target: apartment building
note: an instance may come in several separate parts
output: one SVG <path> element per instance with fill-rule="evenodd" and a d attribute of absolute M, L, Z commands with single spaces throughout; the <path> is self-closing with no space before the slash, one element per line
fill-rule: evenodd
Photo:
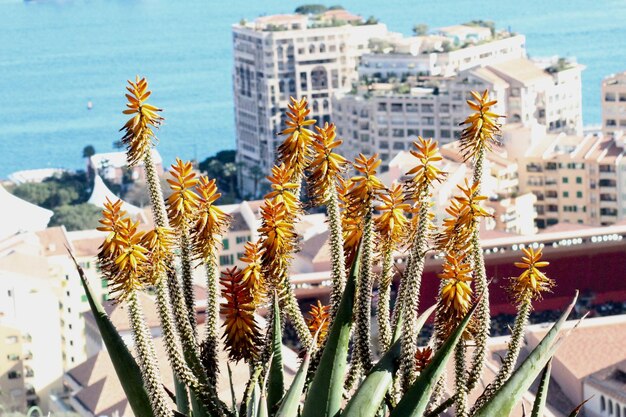
<path fill-rule="evenodd" d="M 63 391 L 61 380 L 63 372 L 86 359 L 84 323 L 82 315 L 89 307 L 74 265 L 67 255 L 66 246 L 72 249 L 85 270 L 97 297 L 106 299 L 106 283 L 101 281 L 91 252 L 103 241 L 101 232 L 97 242 L 85 240 L 82 232 L 66 232 L 63 227 L 54 227 L 41 231 L 18 234 L 0 241 L 0 329 L 19 329 L 19 333 L 0 340 L 7 346 L 11 345 L 16 355 L 0 355 L 0 368 L 12 367 L 21 362 L 22 370 L 7 376 L 7 382 L 0 377 L 0 391 L 17 397 L 20 389 L 27 406 L 39 404 L 46 413 L 49 395 Z M 4 382 L 21 383 L 23 388 L 6 388 Z"/>
<path fill-rule="evenodd" d="M 525 36 L 502 31 L 494 36 L 481 34 L 477 34 L 474 41 L 464 41 L 463 46 L 449 47 L 451 43 L 455 42 L 456 36 L 442 32 L 438 35 L 429 35 L 409 37 L 404 37 L 400 34 L 392 33 L 385 38 L 374 42 L 374 51 L 363 55 L 359 67 L 359 75 L 364 78 L 388 79 L 394 77 L 401 79 L 410 75 L 421 76 L 438 76 L 449 77 L 454 76 L 459 72 L 475 67 L 526 57 Z M 485 28 L 457 25 L 470 30 L 479 32 Z"/>
<path fill-rule="evenodd" d="M 626 132 L 626 72 L 623 72 L 609 76 L 602 81 L 602 94 L 601 98 L 602 104 L 602 132 L 605 134 L 614 134 L 618 132 Z"/>
<path fill-rule="evenodd" d="M 571 60 L 556 57 L 542 60 L 527 59 L 524 36 L 504 31 L 494 31 L 480 26 L 458 25 L 435 30 L 434 34 L 407 38 L 397 34 L 389 34 L 386 38 L 373 41 L 373 52 L 363 55 L 359 69 L 359 83 L 351 92 L 333 97 L 333 120 L 337 125 L 339 135 L 347 141 L 348 156 L 352 158 L 359 153 L 380 153 L 384 169 L 396 153 L 407 148 L 416 136 L 432 137 L 444 144 L 458 139 L 463 128 L 460 124 L 467 116 L 469 111 L 465 101 L 471 98 L 470 92 L 487 90 L 498 102 L 493 111 L 506 116 L 501 123 L 542 124 L 549 132 L 582 133 L 582 113 L 581 72 L 584 67 Z"/>
<path fill-rule="evenodd" d="M 234 59 L 233 74 L 237 151 L 238 162 L 248 166 L 259 166 L 268 173 L 275 160 L 275 149 L 283 139 L 275 134 L 284 128 L 284 117 L 290 97 L 308 97 L 312 111 L 311 116 L 321 122 L 329 121 L 332 113 L 331 97 L 337 93 L 348 92 L 358 77 L 357 68 L 361 56 L 368 51 L 371 38 L 383 38 L 388 31 L 384 24 L 369 22 L 347 12 L 328 11 L 319 15 L 277 15 L 260 17 L 251 22 L 242 21 L 232 26 Z M 241 185 L 245 194 L 250 194 L 254 188 L 251 179 L 244 171 Z"/>
<path fill-rule="evenodd" d="M 611 225 L 626 218 L 626 181 L 625 144 L 622 137 L 606 137 L 599 135 L 580 136 L 560 134 L 538 134 L 518 160 L 520 168 L 520 187 L 522 191 L 534 193 L 537 197 L 537 227 L 542 228 L 561 222 L 594 225 Z M 518 143 L 524 139 L 518 137 Z"/>

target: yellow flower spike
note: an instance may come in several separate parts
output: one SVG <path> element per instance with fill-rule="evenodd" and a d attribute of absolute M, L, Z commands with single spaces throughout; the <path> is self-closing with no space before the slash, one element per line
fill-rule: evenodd
<path fill-rule="evenodd" d="M 391 250 L 400 245 L 407 234 L 407 227 L 409 223 L 405 213 L 409 211 L 411 207 L 405 200 L 401 185 L 395 184 L 379 196 L 383 203 L 375 208 L 382 214 L 374 220 L 375 225 L 380 237 L 380 246 L 384 251 Z"/>
<path fill-rule="evenodd" d="M 525 255 L 522 259 L 522 262 L 514 262 L 515 267 L 525 269 L 518 277 L 510 278 L 507 290 L 509 294 L 516 303 L 520 303 L 528 299 L 541 299 L 541 293 L 550 291 L 555 284 L 553 280 L 547 277 L 539 268 L 544 268 L 550 264 L 546 261 L 540 261 L 543 255 L 541 246 L 536 250 L 531 247 L 522 249 Z"/>
<path fill-rule="evenodd" d="M 252 293 L 255 305 L 260 304 L 266 297 L 266 291 L 265 284 L 262 273 L 262 253 L 259 243 L 246 242 L 244 248 L 244 255 L 239 259 L 243 262 L 248 263 L 242 272 L 242 280 Z"/>
<path fill-rule="evenodd" d="M 284 203 L 266 199 L 261 207 L 261 227 L 259 228 L 260 240 L 260 248 L 262 252 L 262 257 L 263 273 L 267 283 L 273 288 L 277 287 L 283 277 L 284 268 L 290 257 L 290 253 L 295 249 L 297 241 L 297 235 L 293 225 L 292 217 L 288 212 Z"/>
<path fill-rule="evenodd" d="M 330 188 L 335 186 L 348 161 L 334 150 L 342 144 L 343 140 L 336 140 L 336 133 L 334 124 L 325 123 L 323 128 L 316 126 L 315 127 L 317 133 L 313 136 L 312 149 L 312 158 L 308 167 L 309 173 L 308 184 L 309 196 L 311 197 L 313 204 L 320 205 L 326 203 L 327 193 Z"/>
<path fill-rule="evenodd" d="M 215 204 L 221 195 L 218 191 L 215 179 L 210 180 L 205 176 L 200 178 L 196 188 L 198 199 L 197 207 L 191 232 L 193 244 L 200 257 L 206 261 L 210 259 L 212 255 L 216 253 L 221 238 L 226 232 L 230 224 L 231 216 L 225 213 Z"/>
<path fill-rule="evenodd" d="M 224 318 L 224 332 L 223 337 L 231 360 L 236 361 L 242 360 L 251 361 L 258 358 L 261 333 L 254 314 L 255 308 L 250 289 L 243 281 L 242 271 L 235 267 L 222 272 L 220 280 L 222 287 L 222 297 L 226 300 L 220 304 L 220 313 Z"/>
<path fill-rule="evenodd" d="M 136 165 L 144 156 L 156 139 L 152 128 L 158 128 L 164 119 L 157 113 L 163 110 L 144 102 L 152 93 L 147 89 L 148 85 L 146 79 L 137 77 L 135 83 L 129 80 L 127 89 L 129 93 L 125 95 L 128 100 L 127 107 L 122 114 L 133 115 L 120 130 L 125 131 L 121 141 L 127 148 L 127 158 L 130 166 Z"/>
<path fill-rule="evenodd" d="M 144 234 L 140 241 L 141 245 L 147 249 L 149 253 L 149 271 L 147 271 L 145 278 L 146 283 L 150 285 L 156 285 L 158 281 L 169 268 L 171 258 L 172 258 L 175 245 L 175 236 L 173 230 L 165 227 L 157 227 Z"/>
<path fill-rule="evenodd" d="M 192 172 L 193 168 L 191 162 L 184 162 L 177 158 L 176 163 L 171 166 L 171 174 L 173 178 L 167 180 L 173 193 L 167 198 L 168 216 L 173 227 L 179 229 L 188 223 L 198 206 L 199 200 L 199 196 L 194 192 L 193 188 L 199 183 L 195 173 Z"/>
<path fill-rule="evenodd" d="M 111 202 L 107 196 L 102 213 L 103 218 L 98 221 L 102 226 L 97 227 L 97 230 L 109 233 L 100 248 L 103 255 L 115 257 L 119 254 L 117 240 L 121 225 L 120 220 L 126 216 L 126 212 L 121 209 L 122 201 L 118 199 L 115 203 Z"/>
<path fill-rule="evenodd" d="M 448 312 L 452 312 L 452 315 L 458 318 L 464 317 L 471 305 L 471 300 L 472 290 L 468 283 L 472 280 L 471 276 L 472 270 L 470 264 L 464 261 L 465 255 L 460 255 L 456 256 L 446 255 L 446 261 L 443 266 L 443 272 L 437 276 L 441 279 L 446 280 L 441 290 L 441 301 L 444 307 Z"/>
<path fill-rule="evenodd" d="M 476 92 L 470 92 L 475 101 L 467 101 L 470 108 L 476 112 L 469 116 L 461 125 L 469 125 L 462 131 L 460 139 L 460 147 L 466 161 L 477 156 L 481 152 L 485 150 L 490 151 L 494 145 L 500 144 L 497 137 L 500 133 L 500 124 L 498 124 L 498 118 L 503 117 L 490 111 L 490 108 L 496 104 L 497 100 L 489 100 L 488 92 L 486 89 L 482 95 Z"/>
<path fill-rule="evenodd" d="M 295 178 L 299 178 L 306 167 L 308 162 L 312 137 L 312 133 L 307 127 L 316 124 L 316 120 L 307 118 L 310 112 L 306 98 L 303 98 L 299 101 L 291 97 L 291 102 L 288 106 L 288 110 L 286 114 L 288 120 L 285 122 L 288 127 L 279 134 L 288 136 L 278 148 L 278 160 L 286 165 L 287 169 L 290 169 Z"/>
<path fill-rule="evenodd" d="M 290 182 L 293 177 L 293 171 L 287 168 L 283 162 L 282 164 L 274 166 L 271 171 L 272 175 L 267 177 L 273 191 L 265 195 L 265 199 L 272 199 L 276 202 L 283 203 L 285 206 L 289 214 L 297 214 L 300 210 L 300 203 L 294 192 L 299 186 L 297 183 Z"/>
<path fill-rule="evenodd" d="M 369 158 L 360 153 L 353 165 L 358 174 L 350 178 L 349 188 L 345 196 L 347 202 L 347 211 L 350 216 L 360 218 L 364 216 L 378 194 L 385 188 L 381 181 L 375 176 L 377 168 L 379 167 L 382 161 L 378 157 L 378 153 Z"/>
<path fill-rule="evenodd" d="M 457 187 L 462 193 L 462 195 L 453 197 L 462 207 L 461 212 L 464 220 L 468 225 L 479 217 L 494 217 L 486 211 L 480 204 L 481 201 L 487 200 L 487 197 L 478 194 L 478 190 L 480 186 L 480 183 L 475 183 L 470 186 L 469 182 L 465 178 L 465 186 L 457 185 Z"/>
<path fill-rule="evenodd" d="M 433 183 L 442 181 L 446 174 L 438 168 L 436 163 L 443 159 L 439 153 L 438 147 L 438 143 L 432 139 L 424 139 L 418 136 L 418 141 L 412 142 L 416 149 L 409 152 L 418 159 L 418 165 L 405 174 L 414 176 L 407 182 L 407 188 L 410 192 L 411 198 L 417 200 L 420 194 L 426 191 Z"/>
<path fill-rule="evenodd" d="M 316 304 L 311 305 L 311 309 L 309 312 L 309 317 L 307 320 L 307 324 L 313 337 L 319 330 L 317 341 L 318 346 L 322 346 L 328 334 L 329 326 L 329 318 L 330 306 L 324 306 L 318 299 Z"/>

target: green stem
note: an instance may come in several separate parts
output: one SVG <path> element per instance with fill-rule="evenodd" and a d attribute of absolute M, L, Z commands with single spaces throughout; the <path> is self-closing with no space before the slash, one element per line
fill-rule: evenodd
<path fill-rule="evenodd" d="M 331 322 L 330 326 L 338 308 L 346 283 L 346 278 L 345 257 L 343 245 L 343 234 L 340 210 L 338 196 L 336 186 L 333 186 L 329 191 L 329 195 L 327 203 L 327 211 L 330 231 L 329 236 L 329 240 L 331 252 L 331 264 L 332 290 L 330 298 L 330 315 Z"/>
<path fill-rule="evenodd" d="M 379 335 L 380 351 L 385 352 L 389 349 L 391 341 L 390 300 L 391 285 L 393 276 L 393 252 L 391 249 L 386 251 L 383 257 L 383 261 L 379 287 L 379 296 L 377 309 L 378 311 L 378 319 Z"/>
<path fill-rule="evenodd" d="M 127 300 L 128 306 L 129 320 L 131 325 L 135 347 L 142 375 L 155 417 L 171 417 L 172 412 L 167 404 L 166 395 L 161 380 L 160 373 L 158 367 L 158 362 L 149 329 L 148 329 L 142 309 L 137 297 L 136 291 L 131 291 Z"/>
<path fill-rule="evenodd" d="M 523 342 L 524 334 L 532 306 L 530 296 L 519 305 L 518 313 L 514 325 L 506 354 L 501 367 L 493 382 L 489 385 L 477 400 L 473 408 L 477 410 L 490 400 L 508 379 L 513 371 L 519 355 Z"/>
<path fill-rule="evenodd" d="M 468 381 L 468 392 L 473 390 L 481 376 L 486 358 L 487 348 L 487 343 L 490 333 L 490 321 L 489 290 L 479 233 L 479 228 L 480 224 L 477 219 L 474 224 L 471 240 L 471 258 L 473 266 L 474 276 L 474 281 L 476 285 L 476 294 L 481 294 L 478 308 L 475 315 L 478 326 L 477 332 L 475 338 L 476 347 L 474 351 Z M 476 191 L 477 196 L 480 192 L 480 184 L 482 179 L 485 154 L 484 148 L 482 148 L 476 157 L 473 178 L 474 184 L 479 184 Z"/>
<path fill-rule="evenodd" d="M 197 326 L 195 304 L 195 300 L 193 286 L 191 245 L 189 241 L 189 233 L 187 227 L 184 227 L 181 233 L 180 239 L 181 253 L 181 266 L 182 286 L 187 312 L 195 340 L 197 340 Z"/>
<path fill-rule="evenodd" d="M 283 305 L 287 317 L 291 322 L 295 329 L 299 339 L 304 349 L 308 350 L 311 345 L 312 337 L 303 315 L 301 311 L 293 288 L 287 277 L 282 280 L 284 293 L 282 297 L 283 301 Z"/>
<path fill-rule="evenodd" d="M 370 334 L 371 324 L 371 303 L 373 280 L 372 266 L 373 260 L 373 210 L 371 205 L 365 215 L 362 242 L 362 255 L 360 269 L 360 278 L 358 283 L 355 310 L 355 352 L 357 361 L 362 365 L 362 369 L 366 371 L 370 369 L 372 365 L 371 340 Z"/>
<path fill-rule="evenodd" d="M 215 254 L 211 253 L 208 260 L 205 263 L 207 282 L 207 295 L 206 318 L 206 335 L 203 343 L 202 358 L 205 368 L 208 372 L 209 380 L 211 384 L 215 385 L 217 381 L 218 365 L 218 349 L 219 337 L 218 333 L 219 311 L 219 303 L 218 284 L 219 276 L 217 262 Z"/>
<path fill-rule="evenodd" d="M 422 275 L 427 247 L 428 223 L 428 208 L 427 193 L 420 196 L 419 209 L 418 230 L 411 251 L 411 259 L 403 276 L 402 313 L 403 311 L 402 336 L 400 366 L 401 389 L 405 392 L 415 380 L 416 376 L 415 361 L 418 333 L 416 332 L 418 316 L 419 302 Z"/>
<path fill-rule="evenodd" d="M 469 417 L 468 403 L 467 376 L 465 362 L 466 347 L 462 340 L 455 347 L 455 393 L 454 400 L 455 398 L 456 417 Z"/>

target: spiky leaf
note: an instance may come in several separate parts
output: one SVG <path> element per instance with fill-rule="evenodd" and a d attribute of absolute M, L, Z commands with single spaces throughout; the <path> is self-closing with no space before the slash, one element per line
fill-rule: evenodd
<path fill-rule="evenodd" d="M 84 288 L 86 296 L 98 327 L 99 331 L 107 349 L 116 373 L 132 409 L 135 415 L 140 416 L 152 417 L 154 416 L 147 393 L 144 387 L 140 369 L 115 327 L 109 318 L 103 307 L 94 295 L 92 290 L 83 270 L 77 262 L 72 253 L 69 253 L 74 262 Z"/>
<path fill-rule="evenodd" d="M 484 417 L 498 415 L 510 415 L 514 407 L 531 385 L 539 373 L 554 354 L 558 343 L 554 343 L 560 329 L 572 310 L 576 302 L 578 293 L 559 319 L 552 327 L 543 339 L 491 399 L 475 413 L 475 417 Z"/>
<path fill-rule="evenodd" d="M 531 417 L 540 417 L 544 416 L 544 412 L 546 403 L 551 371 L 551 366 L 552 362 L 550 359 L 544 368 L 541 378 L 540 383 L 531 414 Z"/>
<path fill-rule="evenodd" d="M 360 248 L 352 266 L 340 304 L 325 345 L 319 365 L 316 371 L 303 407 L 302 417 L 328 417 L 337 415 L 341 405 L 345 373 L 352 322 L 352 314 L 357 277 L 360 261 Z"/>
<path fill-rule="evenodd" d="M 397 372 L 399 365 L 399 359 L 401 351 L 401 344 L 398 340 L 400 333 L 402 318 L 400 315 L 396 328 L 391 347 L 379 361 L 367 376 L 349 402 L 341 415 L 343 417 L 375 417 L 393 381 L 393 375 Z M 416 332 L 419 333 L 425 322 L 435 309 L 437 305 L 434 305 L 420 315 L 417 322 Z"/>
<path fill-rule="evenodd" d="M 391 414 L 391 417 L 422 417 L 430 399 L 432 392 L 445 368 L 447 362 L 454 351 L 479 303 L 479 299 L 470 310 L 459 325 L 436 353 L 430 363 L 421 373 L 413 385 L 411 385 L 396 407 Z"/>
<path fill-rule="evenodd" d="M 272 331 L 271 335 L 272 339 L 272 358 L 270 366 L 267 384 L 267 400 L 268 410 L 272 410 L 276 406 L 283 396 L 284 392 L 284 379 L 282 353 L 282 341 L 281 334 L 282 332 L 278 296 L 274 293 L 273 306 L 273 316 Z"/>

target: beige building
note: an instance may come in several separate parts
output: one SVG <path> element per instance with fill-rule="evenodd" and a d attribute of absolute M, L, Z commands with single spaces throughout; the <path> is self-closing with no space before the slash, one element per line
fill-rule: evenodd
<path fill-rule="evenodd" d="M 384 24 L 368 24 L 361 18 L 343 11 L 338 19 L 331 11 L 318 16 L 290 15 L 277 15 L 260 17 L 251 22 L 242 21 L 232 26 L 234 63 L 233 74 L 237 151 L 238 161 L 249 167 L 258 166 L 265 172 L 269 172 L 275 160 L 275 149 L 283 139 L 275 134 L 284 128 L 284 117 L 290 97 L 308 97 L 312 111 L 311 116 L 321 122 L 329 121 L 332 110 L 331 96 L 337 93 L 350 91 L 358 76 L 356 69 L 361 55 L 369 51 L 369 39 L 384 37 L 388 30 Z M 246 170 L 242 176 L 243 195 L 250 194 L 254 189 L 252 181 Z"/>
<path fill-rule="evenodd" d="M 461 124 L 470 112 L 465 101 L 471 98 L 470 92 L 487 90 L 499 102 L 492 110 L 506 116 L 501 123 L 521 123 L 525 125 L 542 124 L 551 132 L 578 133 L 582 131 L 581 88 L 580 74 L 582 67 L 574 63 L 550 66 L 524 58 L 518 58 L 462 71 L 451 78 L 431 78 L 427 81 L 388 82 L 372 84 L 361 84 L 355 92 L 333 99 L 333 120 L 337 126 L 338 133 L 346 142 L 344 149 L 352 159 L 359 153 L 369 154 L 379 153 L 385 169 L 393 156 L 402 150 L 407 150 L 417 136 L 432 137 L 444 144 L 459 138 L 463 128 Z"/>
<path fill-rule="evenodd" d="M 23 333 L 17 328 L 10 326 L 4 324 L 2 319 L 0 319 L 0 358 L 3 358 L 0 362 L 0 403 L 6 411 L 22 411 L 26 409 L 27 403 L 27 390 L 24 372 L 24 363 L 27 359 L 23 345 Z M 35 394 L 32 391 L 28 394 Z"/>
<path fill-rule="evenodd" d="M 560 134 L 547 134 L 535 131 L 531 132 L 525 129 L 511 129 L 505 132 L 505 141 L 513 146 L 527 146 L 518 159 L 521 191 L 531 192 L 537 196 L 537 227 L 542 228 L 561 222 L 594 225 L 607 225 L 616 223 L 626 217 L 626 177 L 625 144 L 622 138 L 604 137 L 596 135 L 579 136 Z"/>
<path fill-rule="evenodd" d="M 614 134 L 618 132 L 626 132 L 626 72 L 615 74 L 604 79 L 602 83 L 602 94 L 601 98 L 602 104 L 602 130 L 604 134 Z"/>

